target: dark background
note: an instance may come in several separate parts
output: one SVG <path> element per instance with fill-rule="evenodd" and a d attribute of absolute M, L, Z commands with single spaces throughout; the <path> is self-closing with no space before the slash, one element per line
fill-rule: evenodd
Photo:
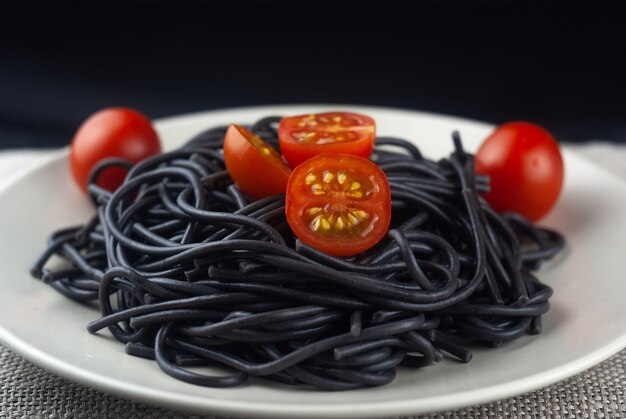
<path fill-rule="evenodd" d="M 0 7 L 0 147 L 44 147 L 66 145 L 82 120 L 100 108 L 119 105 L 136 108 L 153 118 L 203 110 L 246 105 L 289 103 L 348 103 L 400 107 L 463 116 L 495 123 L 524 118 L 544 125 L 562 140 L 578 141 L 598 139 L 626 142 L 626 8 L 618 1 L 560 2 L 468 1 L 252 1 L 145 1 L 59 2 L 23 3 Z"/>

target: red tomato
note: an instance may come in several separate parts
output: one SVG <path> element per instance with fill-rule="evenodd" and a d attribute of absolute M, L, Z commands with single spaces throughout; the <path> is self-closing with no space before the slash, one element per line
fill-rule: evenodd
<path fill-rule="evenodd" d="M 292 171 L 283 161 L 280 155 L 273 147 L 245 128 L 233 124 L 228 128 L 224 141 L 224 158 L 227 169 L 234 183 L 244 192 L 257 199 L 272 195 L 285 193 L 287 182 Z"/>
<path fill-rule="evenodd" d="M 391 213 L 391 194 L 387 178 L 383 171 L 371 161 L 354 155 L 325 153 L 312 158 L 295 168 L 287 185 L 286 208 L 287 220 L 295 235 L 304 242 L 326 253 L 337 256 L 350 256 L 364 251 L 375 245 L 386 233 L 389 225 Z"/>
<path fill-rule="evenodd" d="M 351 154 L 367 158 L 373 150 L 375 135 L 375 123 L 373 119 L 367 116 L 348 112 L 330 112 L 326 113 L 303 115 L 282 118 L 278 131 L 281 152 L 291 167 L 294 168 L 309 158 L 322 153 L 340 153 Z"/>
<path fill-rule="evenodd" d="M 134 164 L 147 157 L 161 152 L 161 147 L 158 135 L 147 117 L 135 110 L 124 108 L 108 108 L 97 112 L 89 117 L 79 128 L 72 141 L 70 152 L 70 165 L 72 176 L 79 187 L 86 191 L 90 171 L 100 161 L 106 158 L 117 157 L 125 159 Z M 96 184 L 112 192 L 122 184 L 127 172 L 125 169 L 116 167 L 104 170 L 98 178 Z"/>
<path fill-rule="evenodd" d="M 500 126 L 482 143 L 476 155 L 476 172 L 490 176 L 490 192 L 484 195 L 486 199 L 498 212 L 511 211 L 519 213 L 533 221 L 540 219 L 555 205 L 561 190 L 564 176 L 564 165 L 557 141 L 550 133 L 540 126 L 526 122 L 512 122 Z"/>

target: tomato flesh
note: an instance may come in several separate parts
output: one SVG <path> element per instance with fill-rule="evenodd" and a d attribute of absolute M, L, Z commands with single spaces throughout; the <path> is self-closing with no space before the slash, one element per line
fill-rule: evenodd
<path fill-rule="evenodd" d="M 476 173 L 490 175 L 490 191 L 484 196 L 494 209 L 499 212 L 512 211 L 521 214 L 532 221 L 537 221 L 547 214 L 555 204 L 562 188 L 564 176 L 564 165 L 557 141 L 548 131 L 537 125 L 526 122 L 512 122 L 500 126 L 483 142 L 476 154 Z"/>
<path fill-rule="evenodd" d="M 371 161 L 357 156 L 342 154 L 321 154 L 306 161 L 294 170 L 287 186 L 286 208 L 287 220 L 295 235 L 304 242 L 331 255 L 340 256 L 351 256 L 371 248 L 384 236 L 389 226 L 391 210 L 391 195 L 385 174 Z"/>
<path fill-rule="evenodd" d="M 134 164 L 147 157 L 161 152 L 161 146 L 158 135 L 147 117 L 137 111 L 126 108 L 107 108 L 93 114 L 80 126 L 73 139 L 70 150 L 70 167 L 72 175 L 76 183 L 83 191 L 87 192 L 89 174 L 95 165 L 100 161 L 107 158 L 115 157 L 127 160 Z M 112 167 L 104 170 L 95 182 L 106 190 L 113 191 L 121 185 L 128 171 L 118 167 Z"/>
<path fill-rule="evenodd" d="M 234 183 L 244 192 L 258 199 L 272 195 L 285 193 L 287 182 L 292 170 L 285 164 L 276 149 L 245 128 L 234 124 L 228 128 L 224 141 L 224 160 L 228 171 Z"/>
<path fill-rule="evenodd" d="M 332 153 L 351 154 L 367 158 L 373 150 L 375 135 L 375 123 L 373 119 L 367 116 L 348 112 L 329 112 L 317 114 L 301 115 L 283 118 L 278 129 L 281 152 L 291 167 L 295 167 L 309 158 L 322 153 Z"/>

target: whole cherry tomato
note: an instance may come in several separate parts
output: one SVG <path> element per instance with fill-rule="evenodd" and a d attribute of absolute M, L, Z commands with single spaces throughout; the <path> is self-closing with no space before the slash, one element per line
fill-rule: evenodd
<path fill-rule="evenodd" d="M 499 126 L 482 144 L 476 154 L 476 172 L 490 176 L 490 191 L 484 196 L 494 209 L 500 212 L 511 211 L 521 214 L 533 222 L 545 216 L 555 204 L 562 188 L 564 176 L 564 166 L 558 143 L 548 131 L 537 125 L 527 122 L 511 122 Z"/>
<path fill-rule="evenodd" d="M 287 182 L 292 171 L 283 161 L 280 155 L 273 147 L 245 128 L 234 124 L 228 128 L 225 136 L 223 149 L 225 165 L 234 183 L 244 192 L 258 199 L 266 196 L 285 193 Z"/>
<path fill-rule="evenodd" d="M 370 155 L 374 147 L 375 131 L 375 123 L 373 119 L 367 116 L 348 112 L 330 112 L 317 114 L 302 115 L 283 118 L 278 129 L 280 148 L 283 155 L 290 166 L 294 168 L 309 158 L 322 153 L 336 153 L 351 154 L 366 158 Z"/>
<path fill-rule="evenodd" d="M 293 232 L 299 239 L 321 251 L 337 256 L 350 256 L 364 251 L 375 245 L 386 233 L 390 222 L 391 212 L 391 194 L 387 178 L 383 171 L 370 160 L 353 155 L 325 153 L 309 159 L 294 169 L 287 185 L 286 206 L 287 220 Z"/>
<path fill-rule="evenodd" d="M 126 108 L 107 108 L 93 114 L 80 126 L 71 143 L 70 156 L 70 165 L 72 176 L 79 187 L 86 192 L 89 175 L 93 167 L 100 161 L 106 158 L 116 157 L 125 159 L 134 164 L 147 157 L 161 152 L 161 146 L 158 135 L 147 117 L 137 111 Z M 106 168 L 99 176 L 96 183 L 109 191 L 113 191 L 122 184 L 127 172 L 124 168 L 117 167 Z"/>

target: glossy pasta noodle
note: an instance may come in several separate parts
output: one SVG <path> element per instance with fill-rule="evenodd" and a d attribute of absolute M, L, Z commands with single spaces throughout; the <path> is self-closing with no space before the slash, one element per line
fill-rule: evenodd
<path fill-rule="evenodd" d="M 424 367 L 447 358 L 469 363 L 475 345 L 497 346 L 526 334 L 541 332 L 541 316 L 548 311 L 552 290 L 531 273 L 564 247 L 564 238 L 556 232 L 535 226 L 517 214 L 497 215 L 477 193 L 488 187 L 488 179 L 474 176 L 473 155 L 464 152 L 458 134 L 453 135 L 456 150 L 449 157 L 437 162 L 425 158 L 411 142 L 394 138 L 377 138 L 373 159 L 388 177 L 392 195 L 392 220 L 387 236 L 375 248 L 351 258 L 331 257 L 296 240 L 285 220 L 283 195 L 252 201 L 236 188 L 225 169 L 221 149 L 226 127 L 217 127 L 201 133 L 177 150 L 146 159 L 132 167 L 124 184 L 113 194 L 90 184 L 90 196 L 98 211 L 87 224 L 52 233 L 47 247 L 32 267 L 32 274 L 67 297 L 79 301 L 97 301 L 102 316 L 86 327 L 92 334 L 107 328 L 126 348 L 127 354 L 153 359 L 164 372 L 183 381 L 203 386 L 224 387 L 243 385 L 251 375 L 291 385 L 301 384 L 327 390 L 343 390 L 388 384 L 395 378 L 398 367 Z M 252 125 L 251 130 L 276 146 L 279 117 L 267 117 Z M 124 161 L 107 160 L 94 173 L 110 165 L 128 166 Z M 49 261 L 53 255 L 60 256 L 62 263 Z"/>

